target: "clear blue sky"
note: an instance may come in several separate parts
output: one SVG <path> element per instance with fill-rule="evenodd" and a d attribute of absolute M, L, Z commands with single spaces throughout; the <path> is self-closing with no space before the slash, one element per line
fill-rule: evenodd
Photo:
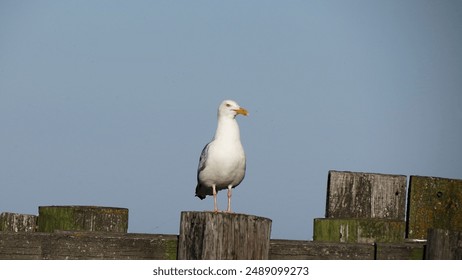
<path fill-rule="evenodd" d="M 247 177 L 233 193 L 233 208 L 237 212 L 267 217 L 273 219 L 272 238 L 312 239 L 313 218 L 324 217 L 328 170 L 339 170 L 462 178 L 462 1 L 185 1 L 10 1 L 0 0 L 0 212 L 36 213 L 41 205 L 91 205 L 125 207 L 130 209 L 129 232 L 178 234 L 180 211 L 212 210 L 214 202 L 210 197 L 202 201 L 194 197 L 197 164 L 201 150 L 215 133 L 217 105 L 224 99 L 233 99 L 251 112 L 249 117 L 239 117 L 242 141 L 247 154 Z M 219 208 L 226 208 L 226 192 L 219 192 Z"/>

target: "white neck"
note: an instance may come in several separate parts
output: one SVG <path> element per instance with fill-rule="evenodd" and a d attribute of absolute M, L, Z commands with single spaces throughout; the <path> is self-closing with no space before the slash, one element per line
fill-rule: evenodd
<path fill-rule="evenodd" d="M 217 128 L 214 139 L 228 139 L 232 141 L 240 141 L 240 134 L 239 127 L 237 121 L 233 118 L 228 117 L 230 116 L 222 116 L 218 118 L 218 123 Z"/>

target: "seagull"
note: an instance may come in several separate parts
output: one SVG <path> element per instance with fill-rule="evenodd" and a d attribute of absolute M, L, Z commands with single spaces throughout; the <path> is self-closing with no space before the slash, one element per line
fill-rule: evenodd
<path fill-rule="evenodd" d="M 238 105 L 235 101 L 229 100 L 225 100 L 220 105 L 218 109 L 218 123 L 214 138 L 203 149 L 200 157 L 197 174 L 197 184 L 195 194 L 201 199 L 205 199 L 207 195 L 213 195 L 214 201 L 214 212 L 218 212 L 217 201 L 217 192 L 224 189 L 228 189 L 228 202 L 227 213 L 231 212 L 231 203 L 232 189 L 239 185 L 244 178 L 246 169 L 246 159 L 243 147 L 240 140 L 240 132 L 238 124 L 235 118 L 239 114 L 246 116 L 248 115 L 248 111 Z"/>

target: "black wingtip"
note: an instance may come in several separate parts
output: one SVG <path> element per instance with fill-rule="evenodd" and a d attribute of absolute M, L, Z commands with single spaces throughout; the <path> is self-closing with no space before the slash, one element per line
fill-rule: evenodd
<path fill-rule="evenodd" d="M 201 199 L 202 200 L 206 198 L 206 195 L 200 195 L 196 194 L 195 196 Z"/>

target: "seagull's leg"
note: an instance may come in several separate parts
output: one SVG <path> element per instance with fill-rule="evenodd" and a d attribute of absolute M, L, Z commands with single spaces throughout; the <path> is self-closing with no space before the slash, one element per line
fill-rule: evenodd
<path fill-rule="evenodd" d="M 217 197 L 216 186 L 214 183 L 212 186 L 212 190 L 214 201 L 214 212 L 218 212 L 217 201 Z"/>
<path fill-rule="evenodd" d="M 231 211 L 231 205 L 232 189 L 232 185 L 229 185 L 228 188 L 228 203 L 227 212 L 230 213 Z"/>

